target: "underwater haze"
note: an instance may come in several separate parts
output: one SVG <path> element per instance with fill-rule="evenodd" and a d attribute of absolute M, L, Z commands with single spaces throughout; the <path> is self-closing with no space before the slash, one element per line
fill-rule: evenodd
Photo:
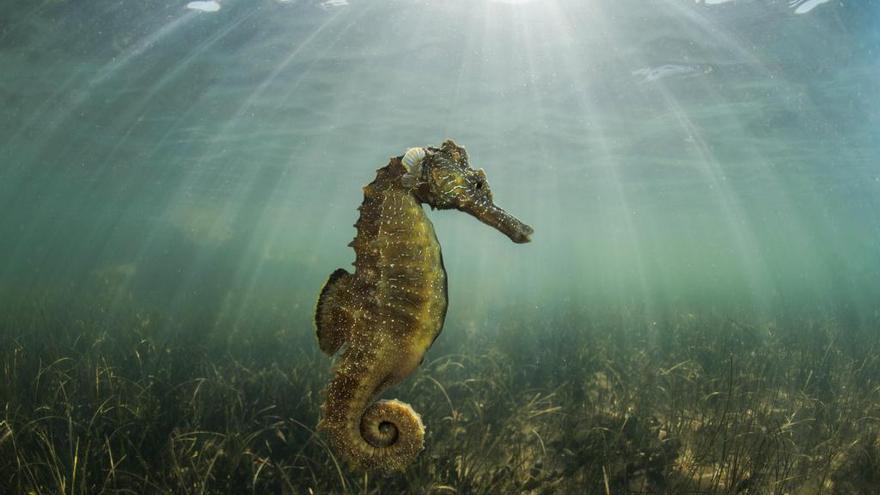
<path fill-rule="evenodd" d="M 529 493 L 869 494 L 880 488 L 880 4 L 873 0 L 171 0 L 147 1 L 4 0 L 0 10 L 0 402 L 0 493 Z M 448 137 L 467 149 L 472 167 L 485 169 L 496 203 L 535 229 L 531 242 L 520 246 L 466 214 L 430 210 L 449 280 L 449 309 L 444 329 L 414 376 L 383 395 L 410 401 L 427 426 L 426 449 L 405 473 L 387 478 L 350 470 L 314 430 L 332 362 L 318 350 L 313 320 L 317 294 L 332 271 L 355 260 L 351 242 L 365 185 L 394 157 L 415 146 L 438 146 Z"/>

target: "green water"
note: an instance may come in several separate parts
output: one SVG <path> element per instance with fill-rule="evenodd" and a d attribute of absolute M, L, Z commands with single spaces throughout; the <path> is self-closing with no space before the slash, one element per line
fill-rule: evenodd
<path fill-rule="evenodd" d="M 31 328 L 30 303 L 66 333 L 89 319 L 70 308 L 90 307 L 97 325 L 149 311 L 175 334 L 215 332 L 232 343 L 279 330 L 321 369 L 329 363 L 316 355 L 311 317 L 317 292 L 330 272 L 354 261 L 350 242 L 363 187 L 388 160 L 412 146 L 437 145 L 448 137 L 467 148 L 473 167 L 484 167 L 498 204 L 536 229 L 531 244 L 517 245 L 465 214 L 431 211 L 449 277 L 450 316 L 430 360 L 469 346 L 472 339 L 504 346 L 565 346 L 584 327 L 616 342 L 621 355 L 635 354 L 640 341 L 660 345 L 692 320 L 718 322 L 682 337 L 685 344 L 731 323 L 760 333 L 784 326 L 793 343 L 809 340 L 802 329 L 833 325 L 833 343 L 855 351 L 876 345 L 880 308 L 880 5 L 874 1 L 714 0 L 486 0 L 410 1 L 226 0 L 187 10 L 185 1 L 5 1 L 0 7 L 0 292 L 6 308 L 4 330 Z M 589 366 L 566 361 L 566 375 L 544 377 L 543 395 Z M 314 425 L 317 406 L 301 410 L 303 424 Z M 720 339 L 713 345 L 722 363 L 731 352 Z M 536 367 L 549 371 L 560 365 L 547 356 Z M 418 404 L 420 394 L 404 386 L 399 393 Z M 38 350 L 29 355 L 38 362 L 56 354 Z M 514 369 L 532 358 L 511 353 Z M 446 478 L 434 483 L 472 493 Z M 317 483 L 326 492 L 352 487 Z M 308 387 L 320 389 L 324 374 Z"/>

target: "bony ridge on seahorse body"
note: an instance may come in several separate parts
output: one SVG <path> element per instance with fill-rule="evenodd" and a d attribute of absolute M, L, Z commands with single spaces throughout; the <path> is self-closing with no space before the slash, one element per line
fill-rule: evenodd
<path fill-rule="evenodd" d="M 356 225 L 357 233 L 350 245 L 356 254 L 354 274 L 340 268 L 333 272 L 320 292 L 315 317 L 319 346 L 328 356 L 344 349 L 335 366 L 334 376 L 327 388 L 318 429 L 326 436 L 331 447 L 357 469 L 388 473 L 403 470 L 423 450 L 424 427 L 420 417 L 408 404 L 395 400 L 373 401 L 379 393 L 401 381 L 416 368 L 442 328 L 447 310 L 447 281 L 440 248 L 432 225 L 422 207 L 423 202 L 437 209 L 455 209 L 468 213 L 505 234 L 516 243 L 528 242 L 533 230 L 495 205 L 483 169 L 471 169 L 465 149 L 448 140 L 439 147 L 411 148 L 402 156 L 392 158 L 387 166 L 378 169 L 375 180 L 363 188 L 364 198 Z"/>

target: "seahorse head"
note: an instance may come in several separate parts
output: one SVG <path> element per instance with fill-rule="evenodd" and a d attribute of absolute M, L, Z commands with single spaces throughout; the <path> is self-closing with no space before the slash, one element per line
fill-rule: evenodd
<path fill-rule="evenodd" d="M 408 172 L 403 178 L 404 184 L 410 185 L 418 199 L 436 209 L 456 209 L 470 214 L 486 224 L 495 228 L 517 243 L 529 242 L 533 229 L 494 204 L 492 194 L 484 170 L 471 168 L 466 150 L 448 139 L 438 148 L 431 147 L 410 149 L 401 160 Z"/>

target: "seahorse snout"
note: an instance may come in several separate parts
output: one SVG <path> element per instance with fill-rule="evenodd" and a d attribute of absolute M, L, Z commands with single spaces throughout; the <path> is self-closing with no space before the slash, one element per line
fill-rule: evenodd
<path fill-rule="evenodd" d="M 515 243 L 526 243 L 531 241 L 531 235 L 534 233 L 532 228 L 493 203 L 486 201 L 478 201 L 463 205 L 461 209 L 477 218 L 482 222 L 498 230 L 507 236 Z"/>

